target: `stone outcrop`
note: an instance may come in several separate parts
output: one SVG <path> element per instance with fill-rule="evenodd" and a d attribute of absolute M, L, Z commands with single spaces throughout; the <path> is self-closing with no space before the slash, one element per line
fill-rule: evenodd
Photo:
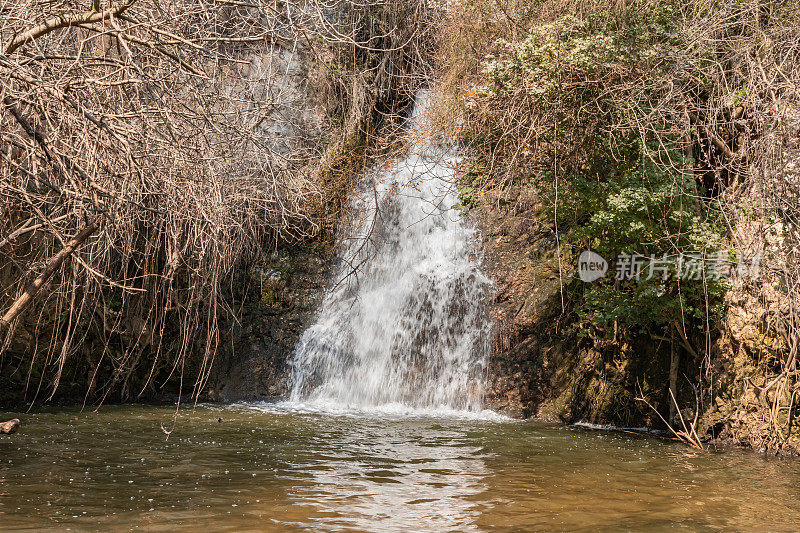
<path fill-rule="evenodd" d="M 503 205 L 499 202 L 484 202 L 472 210 L 469 215 L 481 232 L 483 239 L 483 263 L 488 275 L 497 283 L 492 312 L 497 325 L 494 347 L 488 366 L 488 381 L 485 401 L 488 408 L 516 417 L 537 416 L 539 407 L 553 392 L 551 382 L 553 359 L 558 354 L 558 345 L 552 337 L 552 322 L 554 307 L 560 300 L 561 281 L 572 275 L 568 264 L 563 264 L 560 274 L 554 228 L 541 220 L 541 206 L 529 191 L 520 190 L 516 203 Z"/>
<path fill-rule="evenodd" d="M 240 322 L 232 326 L 227 334 L 222 353 L 215 363 L 206 396 L 212 401 L 275 400 L 284 398 L 288 392 L 290 360 L 295 344 L 312 318 L 322 298 L 330 264 L 327 249 L 319 250 L 303 250 L 277 255 L 250 269 L 247 298 Z"/>

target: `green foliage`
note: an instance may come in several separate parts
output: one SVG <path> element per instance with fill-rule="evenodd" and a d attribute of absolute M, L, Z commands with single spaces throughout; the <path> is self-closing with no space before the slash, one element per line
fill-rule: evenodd
<path fill-rule="evenodd" d="M 488 89 L 490 96 L 501 96 L 522 87 L 528 95 L 545 100 L 556 95 L 563 97 L 572 84 L 580 84 L 582 91 L 595 95 L 602 86 L 596 81 L 601 77 L 611 74 L 623 64 L 633 64 L 651 61 L 663 57 L 665 47 L 675 47 L 679 45 L 675 32 L 675 10 L 667 5 L 658 10 L 631 12 L 631 18 L 620 22 L 617 18 L 595 13 L 583 20 L 567 15 L 549 24 L 535 26 L 525 40 L 515 42 L 499 41 L 497 52 L 486 57 L 485 68 L 488 77 L 492 82 Z"/>
<path fill-rule="evenodd" d="M 637 166 L 611 174 L 603 181 L 590 181 L 581 176 L 574 178 L 573 216 L 585 216 L 589 221 L 570 230 L 569 239 L 578 249 L 592 249 L 611 262 L 623 254 L 643 256 L 638 276 L 622 280 L 615 279 L 615 268 L 625 267 L 611 263 L 611 272 L 603 279 L 585 286 L 583 303 L 579 310 L 585 327 L 606 332 L 613 325 L 626 334 L 655 331 L 676 323 L 689 324 L 689 329 L 704 330 L 707 310 L 711 320 L 718 318 L 722 311 L 722 297 L 727 287 L 727 280 L 708 274 L 717 255 L 723 249 L 724 229 L 718 218 L 714 202 L 703 201 L 699 196 L 694 176 L 686 171 L 668 171 L 656 164 L 640 149 Z M 685 262 L 700 260 L 700 269 L 688 277 L 678 275 L 681 254 Z M 674 152 L 665 155 L 675 158 L 680 157 Z"/>
<path fill-rule="evenodd" d="M 464 166 L 461 179 L 458 184 L 458 196 L 461 209 L 468 210 L 478 205 L 480 198 L 483 193 L 487 181 L 487 177 L 482 171 L 483 166 L 481 162 L 475 159 L 468 159 Z"/>
<path fill-rule="evenodd" d="M 662 333 L 673 324 L 683 324 L 690 335 L 704 331 L 707 318 L 713 320 L 721 314 L 726 281 L 698 275 L 698 279 L 680 279 L 676 270 L 679 257 L 712 259 L 723 247 L 724 228 L 717 219 L 717 207 L 691 170 L 694 162 L 685 158 L 681 144 L 688 135 L 660 110 L 672 91 L 668 82 L 676 68 L 696 73 L 693 80 L 701 91 L 708 82 L 698 67 L 706 52 L 697 46 L 689 58 L 679 28 L 681 17 L 674 3 L 667 3 L 613 13 L 600 10 L 579 17 L 568 14 L 546 23 L 533 25 L 525 38 L 511 42 L 499 40 L 484 61 L 484 84 L 478 88 L 476 109 L 502 109 L 479 123 L 483 130 L 471 134 L 481 141 L 477 161 L 493 161 L 484 168 L 502 168 L 517 185 L 530 179 L 519 170 L 520 154 L 530 153 L 541 194 L 555 202 L 555 182 L 559 191 L 556 212 L 560 228 L 569 228 L 564 240 L 577 250 L 592 249 L 611 262 L 623 253 L 657 258 L 672 266 L 664 279 L 663 270 L 655 269 L 650 277 L 650 263 L 644 259 L 638 279 L 616 280 L 614 262 L 606 278 L 581 287 L 577 308 L 582 333 L 597 338 L 605 335 L 624 342 L 641 333 Z M 511 108 L 528 111 L 532 118 L 507 121 Z M 518 132 L 534 131 L 535 143 L 520 139 Z M 471 182 L 465 185 L 465 201 L 475 201 Z M 704 273 L 709 267 L 708 261 L 701 266 Z M 504 168 L 503 161 L 515 162 Z"/>
<path fill-rule="evenodd" d="M 777 79 L 785 87 L 797 86 L 796 45 L 800 17 L 798 1 L 760 3 L 656 0 L 555 2 L 502 0 L 492 3 L 467 0 L 457 14 L 445 39 L 450 62 L 445 86 L 464 117 L 461 127 L 475 162 L 481 166 L 488 198 L 525 198 L 509 210 L 494 209 L 501 216 L 536 217 L 540 232 L 558 231 L 560 252 L 577 255 L 588 247 L 611 261 L 623 253 L 674 260 L 690 254 L 714 260 L 719 253 L 735 266 L 739 254 L 726 248 L 732 239 L 742 242 L 744 254 L 759 249 L 781 263 L 789 238 L 787 215 L 795 204 L 779 169 L 792 160 L 787 151 L 796 136 L 796 101 L 774 88 Z M 709 341 L 724 353 L 731 346 L 715 342 L 721 330 L 729 330 L 733 321 L 722 323 L 726 279 L 714 279 L 707 263 L 700 268 L 706 279 L 677 279 L 675 263 L 665 277 L 648 275 L 648 263 L 638 279 L 616 280 L 614 263 L 605 278 L 591 283 L 564 283 L 561 299 L 551 299 L 553 311 L 565 314 L 558 324 L 574 324 L 574 330 L 558 329 L 567 337 L 576 331 L 592 341 L 578 344 L 575 359 L 555 366 L 554 373 L 569 377 L 569 395 L 560 397 L 556 411 L 571 411 L 570 418 L 604 418 L 618 421 L 625 407 L 610 407 L 604 399 L 634 392 L 651 399 L 662 415 L 666 413 L 665 392 L 672 369 L 712 390 L 725 380 L 782 375 L 790 361 L 771 332 L 780 329 L 785 309 L 793 309 L 788 288 L 793 270 L 762 272 L 760 281 L 738 283 L 730 299 L 739 332 L 730 332 L 740 346 L 735 363 L 703 352 Z M 762 447 L 768 434 L 784 434 L 773 430 L 777 421 L 760 410 L 778 411 L 792 399 L 743 399 L 743 388 L 726 391 L 729 411 L 742 410 L 731 434 Z M 692 393 L 679 385 L 679 405 L 694 404 Z M 521 239 L 501 250 L 526 253 L 526 239 Z M 706 383 L 709 362 L 726 370 Z M 678 354 L 679 368 L 670 369 L 668 352 Z M 513 324 L 527 329 L 526 318 L 513 317 Z M 764 309 L 769 309 L 769 324 L 763 325 Z M 784 287 L 776 304 L 775 286 Z M 533 214 L 527 205 L 545 206 Z M 652 340 L 674 337 L 675 343 Z M 474 55 L 482 59 L 476 69 Z"/>

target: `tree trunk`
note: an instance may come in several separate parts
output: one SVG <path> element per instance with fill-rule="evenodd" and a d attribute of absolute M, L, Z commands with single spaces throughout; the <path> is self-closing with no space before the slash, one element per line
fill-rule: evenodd
<path fill-rule="evenodd" d="M 670 346 L 670 360 L 669 383 L 669 396 L 668 400 L 669 408 L 669 416 L 668 420 L 670 424 L 674 423 L 676 413 L 677 393 L 677 383 L 679 363 L 679 352 L 675 345 L 675 334 L 673 331 Z"/>

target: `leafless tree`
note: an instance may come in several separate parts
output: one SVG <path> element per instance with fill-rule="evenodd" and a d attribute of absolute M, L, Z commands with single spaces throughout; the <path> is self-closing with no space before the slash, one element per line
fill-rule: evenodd
<path fill-rule="evenodd" d="M 330 197 L 341 194 L 341 176 L 357 169 L 342 163 L 367 147 L 386 104 L 417 87 L 429 37 L 424 28 L 434 9 L 424 2 L 362 3 L 347 1 L 292 2 L 220 0 L 185 1 L 125 0 L 118 2 L 12 0 L 0 2 L 0 314 L 1 370 L 41 367 L 38 383 L 28 384 L 34 398 L 43 385 L 53 394 L 72 356 L 92 361 L 90 385 L 101 399 L 114 390 L 136 394 L 164 374 L 183 383 L 188 355 L 192 356 L 194 394 L 202 389 L 220 342 L 219 317 L 236 314 L 223 294 L 237 266 L 283 243 L 312 239 L 337 216 Z M 128 391 L 130 375 L 144 366 L 146 370 L 138 391 Z"/>

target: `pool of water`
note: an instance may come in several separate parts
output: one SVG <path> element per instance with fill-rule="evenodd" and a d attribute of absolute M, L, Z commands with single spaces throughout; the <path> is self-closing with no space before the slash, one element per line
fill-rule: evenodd
<path fill-rule="evenodd" d="M 92 530 L 370 531 L 595 530 L 797 530 L 800 525 L 800 461 L 768 458 L 747 451 L 697 452 L 675 443 L 639 435 L 507 420 L 488 414 L 466 417 L 457 413 L 411 412 L 391 408 L 369 412 L 307 408 L 288 405 L 243 404 L 182 408 L 174 430 L 167 440 L 161 425 L 171 427 L 174 408 L 149 406 L 108 406 L 96 413 L 65 409 L 26 414 L 3 413 L 1 418 L 20 417 L 23 421 L 20 434 L 0 436 L 0 530 Z"/>

